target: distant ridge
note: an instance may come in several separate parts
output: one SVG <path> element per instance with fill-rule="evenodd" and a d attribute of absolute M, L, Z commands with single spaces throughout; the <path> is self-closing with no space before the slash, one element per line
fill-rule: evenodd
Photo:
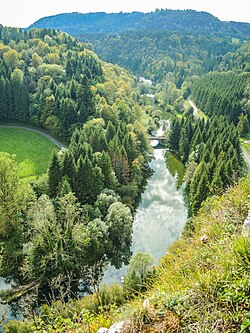
<path fill-rule="evenodd" d="M 140 12 L 122 13 L 109 13 L 101 12 L 82 14 L 77 12 L 60 14 L 46 17 L 40 19 L 28 27 L 28 29 L 35 28 L 46 28 L 59 29 L 75 36 L 92 33 L 117 33 L 128 30 L 140 30 L 145 31 L 164 30 L 175 31 L 181 33 L 215 34 L 223 36 L 230 36 L 244 39 L 250 37 L 250 23 L 228 22 L 221 21 L 210 13 L 204 12 L 198 12 L 194 10 L 156 10 L 155 12 L 145 13 Z"/>

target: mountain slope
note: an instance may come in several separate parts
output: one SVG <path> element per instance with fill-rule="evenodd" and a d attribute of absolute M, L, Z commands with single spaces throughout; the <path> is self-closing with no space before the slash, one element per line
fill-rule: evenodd
<path fill-rule="evenodd" d="M 32 24 L 29 28 L 48 28 L 59 29 L 75 36 L 85 33 L 111 33 L 124 31 L 130 29 L 153 31 L 156 30 L 165 30 L 176 31 L 180 33 L 188 33 L 215 34 L 223 36 L 228 35 L 240 38 L 248 38 L 250 35 L 250 24 L 246 23 L 232 22 L 224 22 L 206 12 L 199 12 L 192 10 L 156 10 L 155 12 L 147 13 L 136 12 L 128 13 L 113 13 L 109 14 L 102 12 L 84 14 L 78 13 L 66 13 L 42 18 Z"/>

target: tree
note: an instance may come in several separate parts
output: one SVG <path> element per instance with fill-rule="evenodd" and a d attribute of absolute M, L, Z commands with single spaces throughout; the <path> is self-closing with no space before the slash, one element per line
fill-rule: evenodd
<path fill-rule="evenodd" d="M 186 128 L 187 127 L 183 126 L 180 132 L 179 147 L 179 152 L 182 162 L 185 163 L 187 161 L 189 153 L 189 143 Z"/>
<path fill-rule="evenodd" d="M 90 117 L 95 115 L 96 109 L 95 107 L 94 96 L 91 89 L 86 77 L 84 77 L 81 82 L 81 85 L 78 94 L 78 122 L 81 123 L 85 123 Z"/>
<path fill-rule="evenodd" d="M 242 135 L 249 133 L 250 130 L 249 123 L 247 115 L 241 114 L 239 117 L 239 121 L 237 127 L 239 134 Z"/>
<path fill-rule="evenodd" d="M 107 216 L 105 220 L 108 226 L 108 230 L 109 246 L 107 254 L 111 264 L 117 268 L 121 267 L 123 263 L 128 264 L 131 253 L 130 247 L 132 243 L 132 215 L 130 209 L 120 202 L 115 202 L 109 207 Z"/>
<path fill-rule="evenodd" d="M 154 260 L 152 256 L 147 253 L 143 253 L 137 252 L 131 259 L 128 267 L 128 271 L 124 281 L 123 287 L 126 294 L 131 295 L 129 294 L 135 295 L 141 292 L 145 292 L 150 283 L 149 278 L 152 277 Z"/>
<path fill-rule="evenodd" d="M 61 164 L 59 160 L 58 153 L 57 151 L 54 151 L 52 157 L 50 165 L 48 169 L 48 180 L 49 194 L 51 198 L 56 197 L 58 193 L 58 188 L 59 184 L 61 181 L 62 177 Z"/>
<path fill-rule="evenodd" d="M 208 171 L 206 163 L 203 160 L 198 166 L 195 171 L 192 179 L 190 184 L 189 201 L 190 202 L 189 207 L 189 212 L 191 216 L 195 214 L 201 206 L 201 203 L 208 197 L 209 193 L 208 175 Z"/>
<path fill-rule="evenodd" d="M 35 281 L 41 289 L 45 287 L 49 288 L 51 292 L 58 292 L 59 286 L 70 291 L 75 281 L 79 281 L 82 261 L 80 263 L 81 253 L 77 252 L 73 236 L 75 226 L 81 223 L 80 214 L 80 206 L 71 192 L 58 200 L 55 207 L 50 198 L 43 194 L 31 207 L 29 213 L 29 240 L 24 247 L 25 260 L 22 269 L 28 281 Z"/>
<path fill-rule="evenodd" d="M 0 234 L 1 249 L 0 260 L 0 275 L 6 278 L 21 282 L 23 278 L 21 270 L 21 265 L 23 258 L 22 251 L 24 240 L 24 233 L 26 232 L 25 223 L 25 218 L 28 206 L 33 199 L 33 193 L 29 185 L 18 178 L 18 168 L 14 157 L 6 153 L 0 153 Z"/>

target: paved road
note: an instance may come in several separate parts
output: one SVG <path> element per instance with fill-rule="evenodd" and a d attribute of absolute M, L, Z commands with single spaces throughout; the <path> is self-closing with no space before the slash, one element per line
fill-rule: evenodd
<path fill-rule="evenodd" d="M 59 141 L 49 134 L 41 130 L 34 128 L 26 126 L 18 125 L 14 125 L 14 124 L 12 125 L 0 125 L 0 128 L 15 128 L 26 129 L 24 130 L 35 132 L 40 134 L 47 138 L 57 146 L 57 147 L 62 148 L 66 148 L 66 145 Z"/>
<path fill-rule="evenodd" d="M 242 149 L 243 155 L 249 171 L 250 171 L 250 155 L 243 147 Z"/>

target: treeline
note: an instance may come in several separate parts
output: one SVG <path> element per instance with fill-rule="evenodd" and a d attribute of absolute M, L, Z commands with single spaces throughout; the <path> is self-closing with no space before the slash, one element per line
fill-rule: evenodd
<path fill-rule="evenodd" d="M 199 30 L 196 30 L 193 35 L 182 34 L 165 31 L 137 31 L 133 30 L 116 34 L 83 34 L 78 38 L 85 42 L 87 41 L 93 44 L 95 51 L 103 60 L 117 64 L 131 70 L 138 75 L 142 75 L 156 82 L 160 82 L 166 79 L 167 75 L 171 74 L 175 78 L 174 84 L 178 79 L 195 75 L 199 76 L 216 68 L 220 62 L 222 56 L 237 49 L 241 45 L 238 43 L 233 43 L 231 38 L 207 36 L 199 34 Z"/>
<path fill-rule="evenodd" d="M 231 121 L 237 124 L 240 114 L 246 114 L 250 120 L 249 90 L 250 72 L 234 71 L 229 71 L 220 73 L 217 72 L 208 74 L 197 80 L 192 87 L 192 95 L 198 107 L 209 116 L 218 115 L 227 115 Z"/>
<path fill-rule="evenodd" d="M 194 121 L 193 117 L 182 118 L 181 120 L 173 119 L 168 141 L 168 147 L 171 152 L 177 155 L 186 167 L 185 179 L 186 185 L 185 191 L 187 196 L 189 217 L 196 214 L 202 203 L 208 196 L 215 194 L 224 190 L 244 174 L 245 170 L 244 160 L 242 156 L 239 134 L 234 124 L 229 122 L 227 116 L 215 116 L 210 119 L 205 121 L 202 119 Z"/>

